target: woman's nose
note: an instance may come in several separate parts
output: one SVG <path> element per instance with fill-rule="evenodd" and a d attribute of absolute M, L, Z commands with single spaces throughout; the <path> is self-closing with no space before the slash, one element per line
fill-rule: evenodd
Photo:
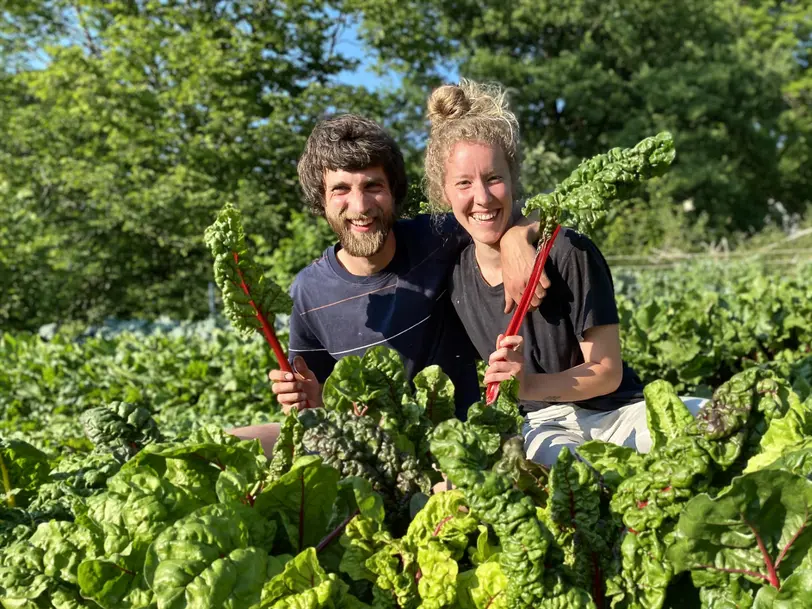
<path fill-rule="evenodd" d="M 489 189 L 485 183 L 481 181 L 477 181 L 474 186 L 474 202 L 477 204 L 481 204 L 483 205 L 489 203 L 493 198 Z"/>

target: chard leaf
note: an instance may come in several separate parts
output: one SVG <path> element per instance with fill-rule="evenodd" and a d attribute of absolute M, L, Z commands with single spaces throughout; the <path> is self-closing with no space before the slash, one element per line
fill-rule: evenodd
<path fill-rule="evenodd" d="M 2 482 L 2 497 L 9 507 L 24 507 L 36 488 L 47 481 L 50 468 L 47 456 L 41 451 L 26 442 L 19 440 L 5 440 L 0 437 L 0 482 Z"/>
<path fill-rule="evenodd" d="M 333 574 L 327 574 L 320 565 L 314 548 L 308 548 L 285 564 L 284 570 L 270 579 L 263 588 L 260 609 L 310 609 L 329 608 L 333 609 L 361 607 L 356 599 L 347 593 L 347 586 Z"/>
<path fill-rule="evenodd" d="M 425 506 L 418 512 L 410 524 L 404 539 L 418 549 L 428 545 L 430 542 L 447 551 L 453 560 L 458 560 L 463 556 L 468 545 L 468 536 L 478 530 L 478 520 L 470 515 L 467 509 L 464 494 L 458 490 L 452 490 L 432 495 Z"/>
<path fill-rule="evenodd" d="M 302 438 L 304 433 L 304 429 L 297 416 L 287 416 L 281 426 L 280 433 L 273 447 L 272 457 L 269 469 L 269 476 L 270 480 L 276 480 L 284 474 L 289 471 L 295 460 L 300 454 L 302 450 Z"/>
<path fill-rule="evenodd" d="M 789 408 L 783 416 L 774 417 L 759 443 L 759 452 L 750 458 L 744 471 L 747 473 L 764 468 L 792 450 L 801 446 L 812 433 L 812 414 L 793 392 L 788 397 Z"/>
<path fill-rule="evenodd" d="M 371 417 L 376 423 L 385 417 L 394 427 L 404 422 L 400 407 L 403 401 L 411 397 L 405 369 L 400 355 L 395 350 L 380 346 L 368 350 L 363 357 L 349 356 L 340 359 L 323 386 L 323 399 L 325 407 L 343 412 L 353 412 Z"/>
<path fill-rule="evenodd" d="M 632 476 L 643 466 L 644 456 L 637 452 L 632 448 L 620 446 L 599 440 L 592 440 L 577 447 L 576 452 L 590 464 L 601 476 L 605 485 L 614 491 L 622 481 Z"/>
<path fill-rule="evenodd" d="M 97 452 L 109 452 L 122 462 L 128 460 L 145 446 L 161 440 L 160 432 L 149 410 L 127 402 L 112 402 L 107 405 L 86 410 L 80 416 L 80 422 L 88 439 L 93 443 Z"/>
<path fill-rule="evenodd" d="M 781 581 L 793 573 L 812 547 L 812 529 L 809 525 L 812 518 L 812 482 L 788 472 L 764 470 L 736 478 L 731 485 L 714 499 L 705 494 L 696 496 L 686 505 L 675 530 L 676 542 L 667 554 L 676 571 L 692 570 L 706 571 L 710 574 L 742 577 L 755 584 L 780 586 Z"/>
<path fill-rule="evenodd" d="M 420 574 L 418 581 L 418 591 L 421 602 L 421 609 L 439 609 L 445 607 L 454 607 L 456 600 L 456 582 L 458 571 L 458 566 L 451 553 L 438 543 L 432 542 L 417 549 L 417 558 Z"/>
<path fill-rule="evenodd" d="M 268 542 L 273 538 L 274 526 L 265 520 L 253 509 L 238 504 L 216 505 L 206 506 L 179 520 L 159 534 L 148 550 L 144 566 L 144 576 L 151 589 L 155 591 L 158 604 L 162 609 L 183 609 L 187 607 L 221 607 L 225 609 L 239 609 L 255 605 L 259 602 L 268 567 Z"/>
<path fill-rule="evenodd" d="M 453 384 L 447 375 L 436 365 L 432 365 L 419 372 L 413 379 L 415 390 L 414 401 L 421 406 L 426 417 L 435 425 L 443 421 L 454 417 L 455 411 L 455 390 Z"/>
<path fill-rule="evenodd" d="M 91 559 L 83 561 L 80 565 L 78 571 L 78 581 L 83 596 L 94 601 L 104 609 L 143 609 L 154 607 L 155 597 L 154 593 L 149 589 L 141 571 L 133 571 L 127 568 L 127 564 L 123 557 L 115 557 L 108 559 Z"/>
<path fill-rule="evenodd" d="M 244 338 L 250 338 L 257 331 L 262 331 L 264 324 L 272 331 L 275 313 L 288 313 L 292 307 L 292 302 L 288 294 L 272 281 L 265 277 L 250 255 L 246 246 L 241 214 L 230 202 L 223 206 L 214 223 L 206 229 L 204 238 L 214 258 L 214 272 L 215 280 L 222 293 L 224 312 L 235 328 Z"/>
<path fill-rule="evenodd" d="M 506 596 L 504 592 L 508 584 L 507 579 L 504 575 L 498 562 L 492 561 L 480 565 L 475 569 L 461 573 L 457 579 L 457 599 L 460 609 L 507 609 Z"/>
<path fill-rule="evenodd" d="M 693 422 L 693 417 L 691 413 L 679 397 L 674 387 L 668 381 L 658 380 L 647 385 L 644 389 L 644 396 L 646 403 L 646 415 L 648 428 L 650 432 L 652 441 L 652 450 L 662 447 L 672 439 L 684 432 L 685 428 Z"/>
<path fill-rule="evenodd" d="M 253 508 L 269 518 L 278 520 L 283 528 L 291 548 L 298 553 L 309 547 L 317 545 L 327 532 L 332 514 L 333 505 L 338 492 L 339 471 L 324 464 L 321 459 L 315 456 L 307 456 L 298 458 L 289 472 L 267 486 L 256 500 Z"/>

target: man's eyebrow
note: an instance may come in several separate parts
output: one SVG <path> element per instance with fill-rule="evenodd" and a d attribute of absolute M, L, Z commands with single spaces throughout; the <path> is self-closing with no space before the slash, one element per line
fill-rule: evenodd
<path fill-rule="evenodd" d="M 349 185 L 345 182 L 344 183 L 343 181 L 334 183 L 330 186 L 330 190 L 332 191 L 338 189 L 349 188 Z"/>
<path fill-rule="evenodd" d="M 364 180 L 364 186 L 375 185 L 382 185 L 385 183 L 384 178 L 376 177 L 375 178 L 371 177 Z"/>

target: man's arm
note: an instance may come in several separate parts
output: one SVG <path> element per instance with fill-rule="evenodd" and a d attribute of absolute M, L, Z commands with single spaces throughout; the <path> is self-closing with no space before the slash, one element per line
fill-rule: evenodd
<path fill-rule="evenodd" d="M 503 281 L 505 296 L 505 313 L 509 313 L 521 299 L 527 285 L 535 259 L 536 251 L 535 244 L 539 234 L 539 224 L 537 211 L 529 217 L 523 216 L 520 205 L 515 205 L 512 216 L 512 226 L 503 236 L 500 242 Z M 546 289 L 550 287 L 550 281 L 543 271 L 540 280 L 534 291 L 534 295 L 530 302 L 531 310 L 539 306 L 546 293 Z"/>

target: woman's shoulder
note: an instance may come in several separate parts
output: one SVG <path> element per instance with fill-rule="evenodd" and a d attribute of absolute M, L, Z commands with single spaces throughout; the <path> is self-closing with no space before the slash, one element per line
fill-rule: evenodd
<path fill-rule="evenodd" d="M 589 257 L 596 256 L 603 261 L 603 256 L 598 247 L 588 236 L 575 230 L 574 228 L 563 226 L 550 252 L 550 256 L 554 263 L 565 263 L 574 253 L 578 252 Z"/>

